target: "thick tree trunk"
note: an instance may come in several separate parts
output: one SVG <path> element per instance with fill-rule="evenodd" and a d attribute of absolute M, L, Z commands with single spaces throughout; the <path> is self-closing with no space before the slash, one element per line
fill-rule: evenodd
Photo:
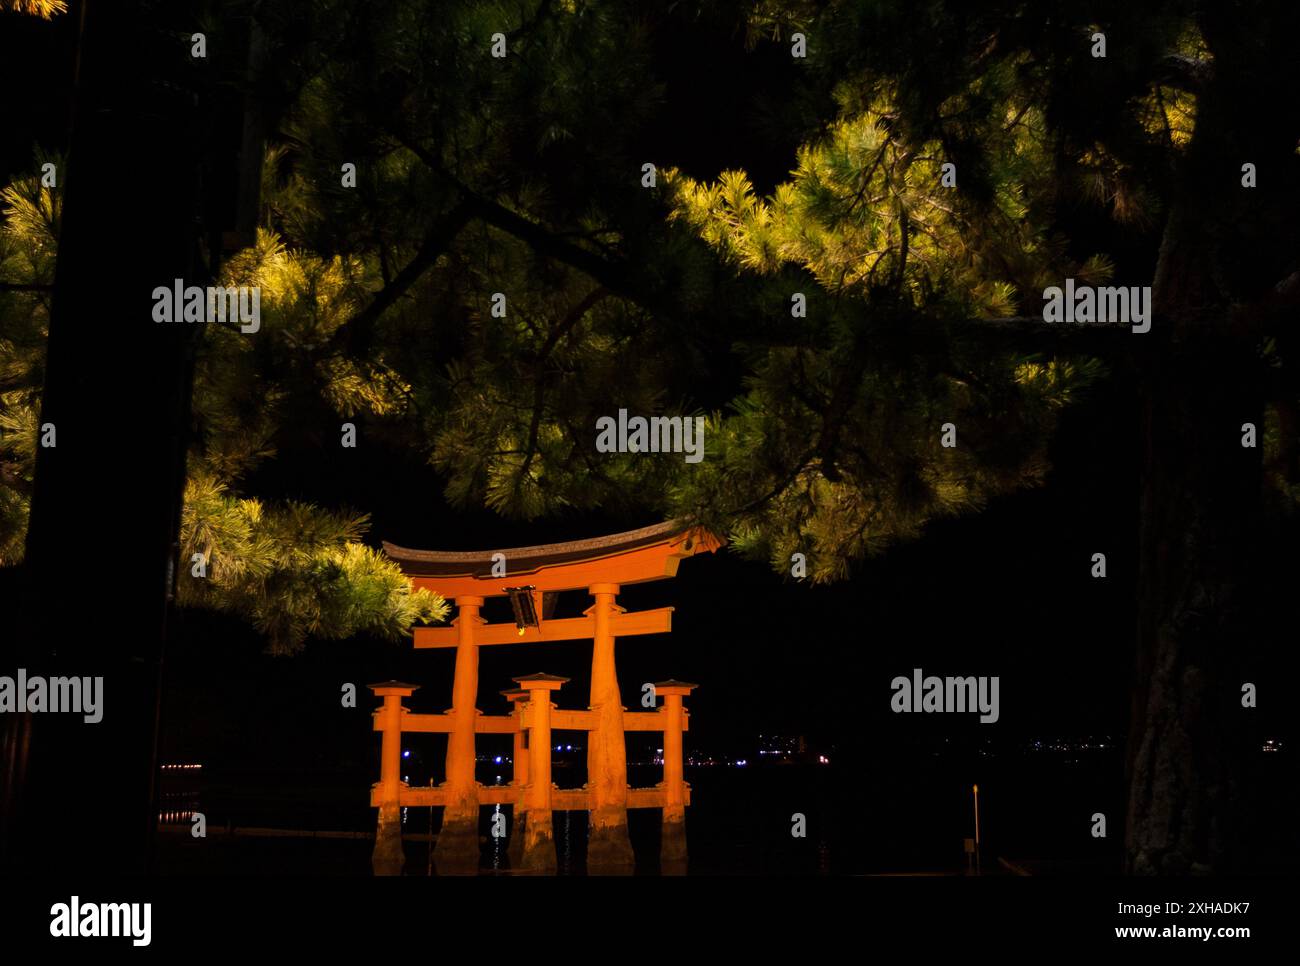
<path fill-rule="evenodd" d="M 1129 791 L 1126 839 L 1129 871 L 1140 874 L 1224 872 L 1243 867 L 1241 808 L 1255 797 L 1242 766 L 1251 749 L 1250 711 L 1242 702 L 1246 661 L 1258 612 L 1267 620 L 1268 601 L 1252 598 L 1262 515 L 1262 433 L 1268 370 L 1261 364 L 1250 306 L 1272 300 L 1269 286 L 1293 266 L 1294 226 L 1284 213 L 1294 210 L 1295 193 L 1287 174 L 1293 167 L 1295 103 L 1275 95 L 1295 88 L 1298 70 L 1290 45 L 1297 19 L 1294 5 L 1264 1 L 1247 10 L 1207 4 L 1198 22 L 1213 59 L 1197 92 L 1195 133 L 1171 177 L 1174 189 L 1154 282 L 1152 332 L 1143 348 L 1145 454 L 1141 500 L 1138 654 L 1128 757 Z M 1271 174 L 1250 189 L 1241 183 L 1244 161 Z M 1243 447 L 1243 425 L 1255 426 L 1257 446 Z"/>
<path fill-rule="evenodd" d="M 1244 726 L 1240 676 L 1233 657 L 1242 653 L 1252 540 L 1259 501 L 1259 451 L 1241 447 L 1241 423 L 1261 425 L 1259 401 L 1251 398 L 1248 357 L 1242 359 L 1239 345 L 1169 347 L 1172 357 L 1153 361 L 1143 406 L 1146 440 L 1140 543 L 1138 659 L 1131 728 L 1127 845 L 1129 870 L 1137 875 L 1221 872 L 1234 855 L 1239 735 Z"/>
<path fill-rule="evenodd" d="M 41 421 L 54 426 L 55 446 L 39 450 L 13 657 L 30 675 L 102 678 L 98 724 L 70 712 L 7 716 L 3 766 L 7 817 L 3 856 L 7 870 L 140 872 L 147 868 L 155 813 L 154 786 L 162 647 L 172 591 L 189 411 L 189 362 L 199 326 L 154 323 L 152 290 L 180 278 L 199 285 L 195 263 L 200 134 L 195 95 L 183 86 L 192 64 L 183 7 L 165 13 L 182 19 L 168 29 L 159 22 L 161 5 L 143 0 L 85 0 L 74 126 L 67 170 L 59 172 L 66 194 L 53 303 Z"/>

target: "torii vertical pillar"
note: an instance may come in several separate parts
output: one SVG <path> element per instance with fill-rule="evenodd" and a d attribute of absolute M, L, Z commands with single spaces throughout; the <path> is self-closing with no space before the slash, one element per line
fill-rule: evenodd
<path fill-rule="evenodd" d="M 458 612 L 454 623 L 458 630 L 453 687 L 452 728 L 448 737 L 445 787 L 447 792 L 442 823 L 435 850 L 435 860 L 439 874 L 477 874 L 479 862 L 479 798 L 475 770 L 476 703 L 478 684 L 478 655 L 475 633 L 477 626 L 483 622 L 478 613 L 484 599 L 480 596 L 456 596 L 455 601 Z"/>
<path fill-rule="evenodd" d="M 525 730 L 521 727 L 513 734 L 512 775 L 512 785 L 516 793 L 511 819 L 512 825 L 507 848 L 507 857 L 512 868 L 520 868 L 523 856 L 523 846 L 527 810 L 526 787 L 528 783 L 530 751 L 527 747 Z M 505 690 L 501 692 L 513 704 L 512 715 L 518 722 L 522 721 L 524 708 L 529 696 L 528 691 L 520 688 Z"/>
<path fill-rule="evenodd" d="M 661 862 L 664 867 L 679 866 L 687 860 L 687 846 L 685 830 L 685 813 L 686 785 L 684 780 L 683 747 L 684 713 L 683 700 L 698 685 L 672 680 L 655 684 L 655 694 L 664 698 L 665 719 L 663 756 L 664 770 L 664 804 L 662 812 Z"/>
<path fill-rule="evenodd" d="M 372 855 L 372 869 L 375 875 L 401 875 L 404 864 L 400 810 L 402 716 L 406 713 L 401 703 L 403 698 L 411 695 L 418 686 L 391 681 L 368 686 L 372 692 L 383 699 L 383 705 L 375 711 L 381 731 L 381 776 L 376 788 L 378 792 L 378 820 L 375 845 Z"/>
<path fill-rule="evenodd" d="M 588 763 L 588 786 L 590 801 L 587 867 L 591 874 L 630 874 L 635 864 L 627 827 L 627 769 L 623 713 L 615 663 L 615 639 L 612 632 L 612 617 L 620 611 L 615 601 L 620 588 L 616 583 L 595 583 L 588 588 L 596 602 L 588 611 L 594 618 L 594 630 L 590 706 L 596 717 L 595 726 L 589 734 Z"/>
<path fill-rule="evenodd" d="M 544 674 L 513 678 L 529 695 L 528 712 L 529 778 L 526 788 L 527 808 L 521 869 L 537 873 L 555 873 L 557 865 L 552 823 L 551 728 L 551 692 L 557 690 L 570 679 Z"/>

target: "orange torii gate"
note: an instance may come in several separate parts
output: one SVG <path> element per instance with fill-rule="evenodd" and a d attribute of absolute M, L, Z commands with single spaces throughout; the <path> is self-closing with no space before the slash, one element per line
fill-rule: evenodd
<path fill-rule="evenodd" d="M 375 730 L 382 732 L 381 779 L 372 789 L 371 804 L 379 809 L 374 865 L 377 873 L 398 873 L 402 863 L 400 809 L 402 805 L 441 806 L 445 812 L 434 855 L 440 871 L 474 872 L 479 860 L 478 819 L 481 804 L 512 804 L 515 809 L 510 853 L 525 868 L 544 872 L 556 868 L 550 816 L 554 808 L 589 811 L 588 870 L 597 873 L 629 870 L 633 862 L 626 815 L 628 807 L 659 807 L 663 818 L 662 856 L 667 862 L 685 858 L 684 816 L 690 790 L 683 780 L 681 733 L 689 726 L 682 700 L 696 685 L 667 680 L 654 686 L 664 705 L 653 712 L 627 713 L 621 703 L 613 646 L 617 637 L 670 632 L 672 607 L 629 614 L 615 602 L 621 586 L 673 577 L 682 558 L 718 549 L 724 541 L 705 530 L 671 522 L 599 538 L 498 551 L 452 552 L 409 550 L 385 542 L 384 549 L 418 588 L 427 588 L 455 604 L 457 612 L 449 627 L 414 629 L 415 648 L 456 648 L 451 710 L 441 714 L 412 714 L 400 704 L 417 686 L 393 682 L 370 686 L 384 704 L 375 714 Z M 514 678 L 519 687 L 501 692 L 514 707 L 510 715 L 488 716 L 477 710 L 479 646 L 557 641 L 593 640 L 591 687 L 588 710 L 560 710 L 549 699 L 568 679 L 542 674 Z M 400 745 L 402 732 L 447 732 L 446 781 L 437 787 L 411 788 L 400 781 Z M 550 779 L 551 729 L 588 731 L 588 782 L 582 789 L 553 789 Z M 627 782 L 625 732 L 633 729 L 664 732 L 664 781 L 654 788 L 632 789 Z M 514 769 L 509 787 L 482 787 L 475 779 L 475 733 L 514 734 Z M 586 589 L 595 601 L 580 618 L 545 620 L 543 595 Z M 478 615 L 486 597 L 511 597 L 516 622 L 490 625 Z"/>

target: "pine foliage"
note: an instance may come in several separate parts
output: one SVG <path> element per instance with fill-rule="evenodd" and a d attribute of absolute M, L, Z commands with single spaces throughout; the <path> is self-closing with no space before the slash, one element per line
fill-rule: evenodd
<path fill-rule="evenodd" d="M 313 353 L 363 301 L 364 270 L 356 259 L 319 257 L 289 250 L 275 234 L 261 231 L 255 245 L 228 261 L 220 284 L 260 286 L 264 337 L 257 347 L 235 327 L 210 326 L 197 363 L 193 402 L 197 431 L 183 503 L 178 597 L 181 605 L 207 608 L 243 617 L 265 636 L 271 653 L 292 654 L 310 637 L 330 640 L 363 633 L 397 640 L 415 624 L 444 619 L 447 603 L 425 590 L 415 591 L 394 563 L 364 543 L 369 517 L 336 512 L 298 501 L 274 504 L 236 495 L 239 481 L 276 452 L 274 441 L 287 416 L 285 407 L 295 392 L 315 393 L 344 418 L 363 413 L 385 415 L 402 411 L 408 387 L 379 361 L 358 362 Z M 49 312 L 48 291 L 56 256 L 61 195 L 33 177 L 19 180 L 2 191 L 4 221 L 0 239 L 0 282 L 31 288 L 0 290 L 0 542 L 0 566 L 21 562 L 39 434 L 39 404 Z"/>
<path fill-rule="evenodd" d="M 1165 212 L 1167 179 L 1198 130 L 1195 85 L 1182 80 L 1213 61 L 1188 5 L 1112 8 L 1111 33 L 1126 40 L 1101 67 L 1088 53 L 1093 12 L 1056 2 L 1038 17 L 1018 3 L 734 2 L 710 5 L 624 0 L 486 4 L 471 0 L 299 0 L 261 3 L 256 17 L 275 56 L 255 81 L 272 108 L 256 243 L 224 265 L 224 284 L 262 286 L 262 333 L 255 339 L 212 326 L 200 351 L 194 401 L 198 430 L 186 503 L 186 555 L 206 554 L 211 583 L 186 585 L 185 602 L 240 612 L 286 650 L 332 627 L 386 633 L 437 615 L 439 603 L 406 593 L 362 541 L 365 517 L 296 505 L 266 505 L 241 488 L 309 398 L 341 417 L 370 419 L 375 443 L 424 456 L 443 477 L 448 502 L 521 520 L 577 510 L 686 517 L 731 535 L 735 547 L 788 574 L 791 554 L 804 552 L 814 581 L 841 579 L 854 562 L 916 535 L 932 520 L 969 512 L 1046 478 L 1048 445 L 1061 412 L 1107 372 L 1099 361 L 1070 346 L 1032 350 L 987 337 L 1040 312 L 1042 290 L 1066 278 L 1106 285 L 1116 272 L 1112 252 L 1078 251 L 1063 224 L 1083 216 L 1142 233 Z M 805 33 L 811 52 L 789 102 L 814 107 L 785 179 L 768 192 L 741 168 L 695 177 L 649 150 L 664 87 L 658 43 L 704 18 L 735 18 L 734 38 L 753 49 Z M 41 361 L 26 345 L 43 337 L 44 293 L 2 293 L 0 460 L 8 481 L 28 479 Z M 50 279 L 58 202 L 21 181 L 8 191 L 0 267 L 6 280 Z M 595 452 L 596 421 L 619 413 L 705 417 L 706 457 Z M 1262 442 L 1280 488 L 1294 477 L 1282 410 L 1270 411 Z M 0 488 L 0 554 L 13 561 L 25 512 L 21 487 Z M 659 164 L 655 188 L 639 184 L 644 162 Z M 494 33 L 506 34 L 507 58 L 489 55 Z M 356 187 L 341 185 L 342 165 L 355 164 Z M 806 314 L 791 315 L 793 294 L 806 297 Z M 940 444 L 951 423 L 957 446 Z"/>
<path fill-rule="evenodd" d="M 10 11 L 49 20 L 56 16 L 67 12 L 67 5 L 66 0 L 0 0 L 0 11 Z"/>

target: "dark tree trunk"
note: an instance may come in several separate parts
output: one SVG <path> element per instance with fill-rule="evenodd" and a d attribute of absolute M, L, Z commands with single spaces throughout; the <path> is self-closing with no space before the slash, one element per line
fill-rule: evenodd
<path fill-rule="evenodd" d="M 102 677 L 102 722 L 87 724 L 79 714 L 8 715 L 3 757 L 5 800 L 10 807 L 3 846 L 8 870 L 139 872 L 148 868 L 152 832 L 158 701 L 166 620 L 170 607 L 189 415 L 190 360 L 199 325 L 154 323 L 152 290 L 178 279 L 203 286 L 195 258 L 199 214 L 199 155 L 204 133 L 189 79 L 201 66 L 191 61 L 189 36 L 195 28 L 182 6 L 132 0 L 85 0 L 79 77 L 68 169 L 59 173 L 65 188 L 64 218 L 56 273 L 41 422 L 55 425 L 56 446 L 39 450 L 14 653 L 29 675 Z"/>
<path fill-rule="evenodd" d="M 1146 445 L 1141 497 L 1138 659 L 1131 726 L 1127 848 L 1130 871 L 1141 875 L 1221 872 L 1236 853 L 1240 753 L 1245 726 L 1238 658 L 1246 643 L 1251 554 L 1259 505 L 1259 451 L 1241 447 L 1241 423 L 1262 424 L 1260 402 L 1250 390 L 1251 359 L 1235 344 L 1206 340 L 1186 347 L 1169 344 L 1149 368 L 1143 410 Z"/>
<path fill-rule="evenodd" d="M 1262 520 L 1262 450 L 1268 371 L 1259 358 L 1260 328 L 1248 307 L 1269 301 L 1271 285 L 1294 268 L 1294 228 L 1281 213 L 1295 210 L 1294 166 L 1295 106 L 1287 95 L 1298 83 L 1295 55 L 1287 50 L 1297 18 L 1292 6 L 1268 2 L 1238 7 L 1208 5 L 1199 25 L 1212 54 L 1213 69 L 1198 92 L 1195 134 L 1171 178 L 1175 185 L 1154 281 L 1153 330 L 1142 348 L 1144 465 L 1141 493 L 1138 650 L 1128 753 L 1129 790 L 1126 835 L 1128 870 L 1141 875 L 1246 871 L 1254 858 L 1242 851 L 1244 808 L 1258 798 L 1243 766 L 1253 746 L 1250 709 L 1242 706 L 1242 685 L 1260 683 L 1246 673 L 1255 623 L 1271 604 L 1254 596 Z M 1241 165 L 1251 161 L 1261 173 L 1258 188 L 1243 188 Z M 1242 446 L 1243 424 L 1253 423 L 1258 439 L 1254 449 Z"/>

